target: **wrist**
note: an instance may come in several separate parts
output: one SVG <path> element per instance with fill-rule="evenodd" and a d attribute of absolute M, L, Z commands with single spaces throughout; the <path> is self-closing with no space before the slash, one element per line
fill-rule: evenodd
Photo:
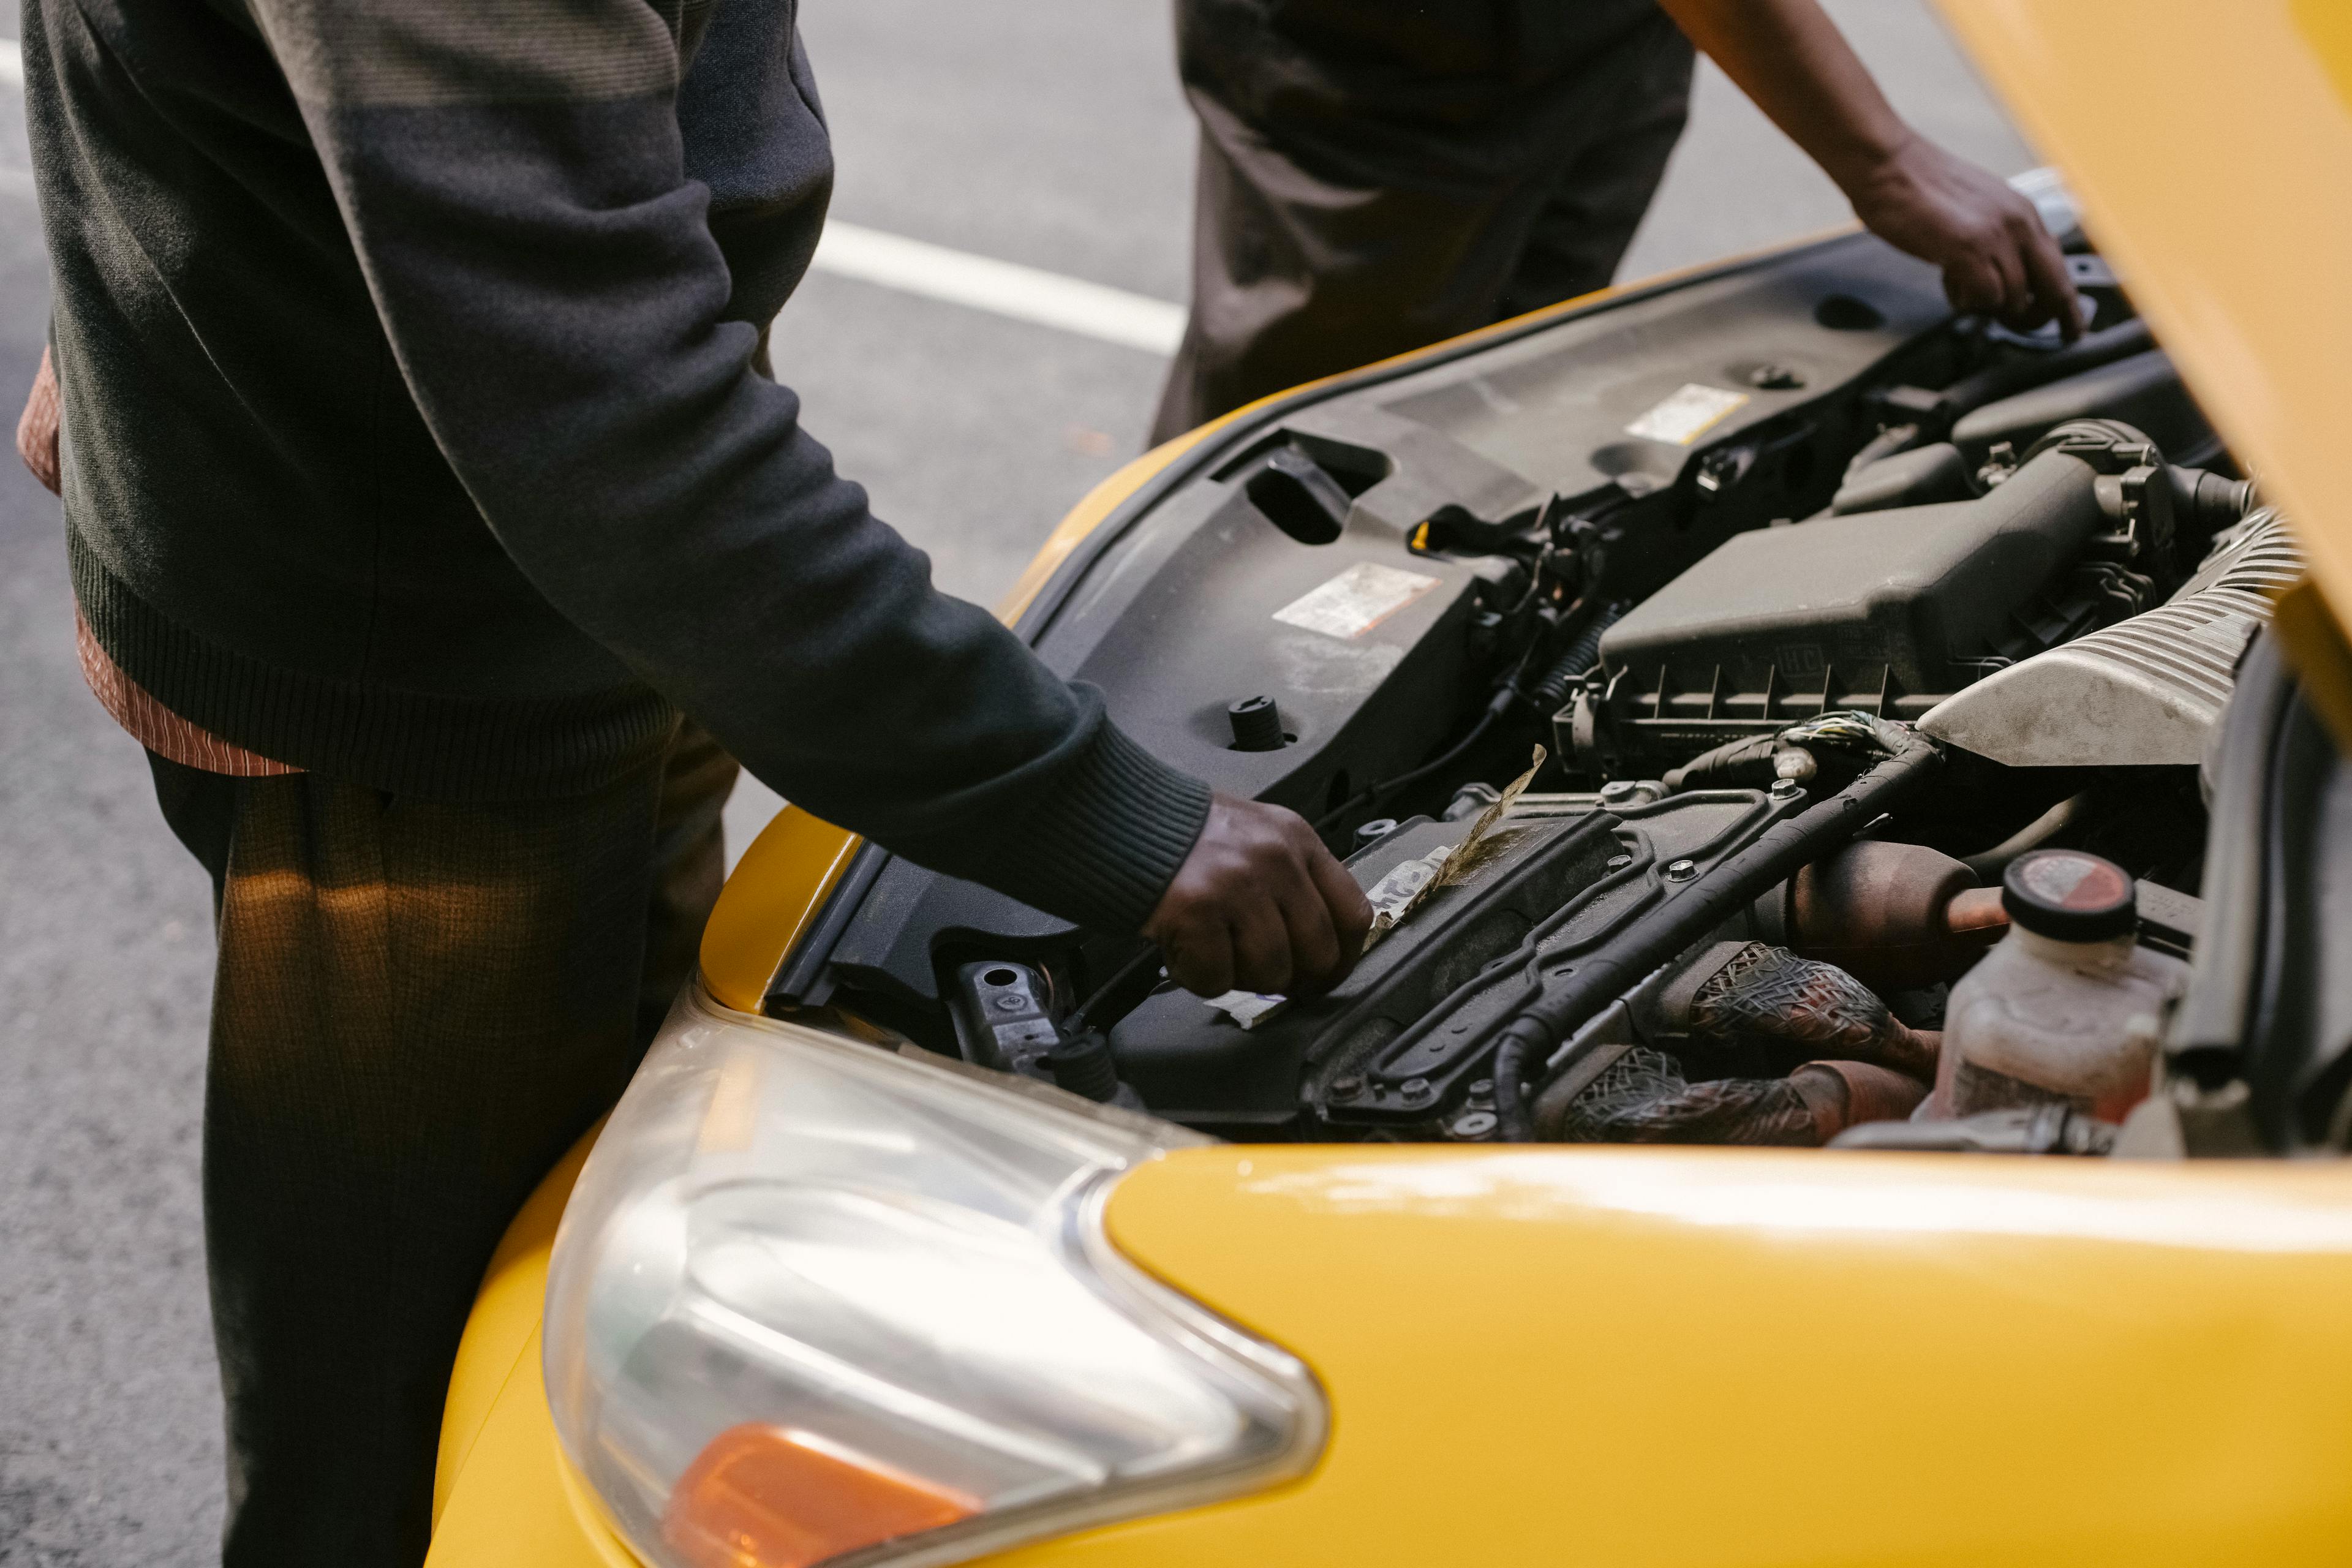
<path fill-rule="evenodd" d="M 1850 201 L 1860 206 L 1900 175 L 1926 142 L 1906 123 L 1890 116 L 1888 124 L 1859 130 L 1832 148 L 1826 148 L 1817 154 L 1817 162 Z"/>

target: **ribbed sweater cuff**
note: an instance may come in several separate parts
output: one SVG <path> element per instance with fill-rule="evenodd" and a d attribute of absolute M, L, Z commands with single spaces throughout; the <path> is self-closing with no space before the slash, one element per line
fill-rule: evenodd
<path fill-rule="evenodd" d="M 1024 816 L 1015 830 L 997 836 L 1003 851 L 980 879 L 1035 906 L 1097 931 L 1125 934 L 1138 930 L 1154 909 L 1206 825 L 1211 794 L 1207 784 L 1160 762 L 1105 718 L 1087 746 L 1054 790 Z"/>

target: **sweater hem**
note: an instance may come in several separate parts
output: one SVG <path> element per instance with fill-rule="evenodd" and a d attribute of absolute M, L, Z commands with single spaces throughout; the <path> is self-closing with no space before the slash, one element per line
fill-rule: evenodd
<path fill-rule="evenodd" d="M 200 637 L 158 612 L 113 574 L 70 524 L 67 532 L 75 595 L 92 637 L 121 672 L 177 717 L 237 747 L 305 771 L 399 795 L 454 804 L 560 797 L 588 793 L 661 757 L 678 724 L 677 710 L 650 687 L 636 686 L 562 697 L 481 698 L 419 692 L 320 675 L 260 660 Z"/>

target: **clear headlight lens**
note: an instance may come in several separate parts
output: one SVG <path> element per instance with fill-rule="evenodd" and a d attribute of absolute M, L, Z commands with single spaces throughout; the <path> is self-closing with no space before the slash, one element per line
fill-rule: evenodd
<path fill-rule="evenodd" d="M 724 1012 L 698 994 L 683 1000 L 600 1139 L 572 1198 L 555 1245 L 545 1323 L 545 1366 L 554 1421 L 569 1456 L 638 1554 L 667 1568 L 796 1568 L 825 1562 L 951 1562 L 1031 1537 L 1230 1494 L 1302 1470 L 1321 1448 L 1326 1410 L 1311 1377 L 1296 1360 L 1232 1327 L 1120 1259 L 1102 1236 L 1099 1205 L 1119 1172 L 1195 1138 L 1177 1128 L 783 1024 Z"/>

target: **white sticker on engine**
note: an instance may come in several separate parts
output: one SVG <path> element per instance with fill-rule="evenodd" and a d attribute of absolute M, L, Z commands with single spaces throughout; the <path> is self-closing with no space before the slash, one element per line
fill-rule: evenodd
<path fill-rule="evenodd" d="M 1750 401 L 1746 394 L 1700 384 L 1686 384 L 1649 409 L 1625 429 L 1633 436 L 1674 446 L 1687 446 L 1730 414 Z"/>
<path fill-rule="evenodd" d="M 1343 639 L 1355 639 L 1440 583 L 1440 578 L 1378 563 L 1363 562 L 1350 567 L 1276 612 L 1272 616 L 1276 621 Z"/>
<path fill-rule="evenodd" d="M 1287 999 L 1283 996 L 1234 990 L 1205 1001 L 1207 1005 L 1225 1013 L 1244 1030 L 1253 1028 L 1286 1006 Z"/>

